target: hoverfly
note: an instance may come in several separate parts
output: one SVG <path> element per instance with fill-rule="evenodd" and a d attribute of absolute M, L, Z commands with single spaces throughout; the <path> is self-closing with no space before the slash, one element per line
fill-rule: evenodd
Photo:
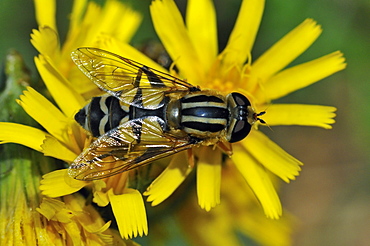
<path fill-rule="evenodd" d="M 92 180 L 105 178 L 123 172 L 127 171 L 196 146 L 204 145 L 208 146 L 223 142 L 233 143 L 244 139 L 250 131 L 252 125 L 258 120 L 263 123 L 265 122 L 258 117 L 265 112 L 257 113 L 252 109 L 250 102 L 244 95 L 234 92 L 225 96 L 215 90 L 203 90 L 171 75 L 156 70 L 134 61 L 97 48 L 80 48 L 72 52 L 72 58 L 81 71 L 101 89 L 108 93 L 94 98 L 75 115 L 75 120 L 96 138 L 89 147 L 82 152 L 69 167 L 69 175 L 75 179 L 84 180 Z"/>

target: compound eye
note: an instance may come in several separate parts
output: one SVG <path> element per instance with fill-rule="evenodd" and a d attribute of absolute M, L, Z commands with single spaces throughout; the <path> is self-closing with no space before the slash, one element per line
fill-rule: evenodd
<path fill-rule="evenodd" d="M 237 106 L 242 106 L 246 107 L 251 105 L 250 101 L 242 94 L 235 92 L 231 93 L 231 94 Z"/>
<path fill-rule="evenodd" d="M 238 120 L 233 127 L 231 134 L 231 138 L 230 138 L 229 142 L 232 143 L 240 141 L 246 137 L 249 133 L 251 130 L 251 126 L 248 122 L 247 120 Z"/>

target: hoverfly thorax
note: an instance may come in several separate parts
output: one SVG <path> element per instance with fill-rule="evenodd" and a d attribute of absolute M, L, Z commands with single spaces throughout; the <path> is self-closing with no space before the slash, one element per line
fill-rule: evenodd
<path fill-rule="evenodd" d="M 232 143 L 239 141 L 243 139 L 248 135 L 251 130 L 252 125 L 258 120 L 261 120 L 257 117 L 263 114 L 257 114 L 253 109 L 249 100 L 243 95 L 239 93 L 234 92 L 227 95 L 226 100 L 227 98 L 228 108 L 230 113 L 230 117 L 227 131 L 227 135 L 226 137 L 229 142 Z"/>

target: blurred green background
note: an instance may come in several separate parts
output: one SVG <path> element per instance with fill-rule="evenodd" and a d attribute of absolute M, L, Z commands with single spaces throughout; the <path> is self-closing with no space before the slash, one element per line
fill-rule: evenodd
<path fill-rule="evenodd" d="M 267 131 L 268 135 L 288 152 L 304 163 L 303 170 L 297 180 L 288 185 L 283 185 L 281 195 L 284 208 L 294 214 L 299 219 L 294 238 L 294 245 L 369 245 L 370 239 L 370 129 L 370 81 L 369 76 L 370 54 L 370 0 L 319 0 L 303 1 L 289 0 L 281 1 L 267 1 L 261 26 L 252 55 L 257 57 L 285 34 L 308 17 L 315 19 L 325 30 L 318 40 L 302 55 L 293 64 L 298 64 L 338 50 L 343 51 L 348 64 L 347 69 L 305 89 L 293 93 L 277 102 L 330 105 L 338 108 L 336 122 L 332 130 L 304 127 L 274 127 L 273 132 Z M 0 0 L 0 57 L 2 61 L 11 47 L 21 53 L 32 73 L 33 80 L 38 78 L 32 58 L 38 54 L 29 41 L 31 30 L 38 27 L 35 21 L 33 0 Z M 222 1 L 215 0 L 218 19 L 220 50 L 224 47 L 235 20 L 241 0 Z M 156 38 L 150 20 L 148 8 L 150 0 L 130 0 L 129 4 L 144 14 L 144 22 L 132 43 L 138 43 L 149 38 Z M 73 0 L 58 1 L 57 9 L 58 27 L 63 41 L 68 25 L 68 15 Z M 186 9 L 186 0 L 177 1 L 182 12 Z"/>

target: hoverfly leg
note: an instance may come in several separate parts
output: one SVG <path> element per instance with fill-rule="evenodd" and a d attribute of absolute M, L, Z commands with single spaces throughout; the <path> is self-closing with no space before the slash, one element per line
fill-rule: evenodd
<path fill-rule="evenodd" d="M 133 145 L 133 142 L 131 142 L 128 144 L 127 153 L 130 153 Z"/>
<path fill-rule="evenodd" d="M 225 154 L 229 156 L 229 157 L 232 156 L 233 153 L 232 148 L 232 144 L 226 141 L 222 141 L 222 142 L 217 143 L 217 145 L 214 145 L 217 147 Z"/>
<path fill-rule="evenodd" d="M 193 149 L 191 148 L 187 150 L 188 163 L 188 167 L 190 168 L 194 168 L 195 164 L 194 157 Z"/>

